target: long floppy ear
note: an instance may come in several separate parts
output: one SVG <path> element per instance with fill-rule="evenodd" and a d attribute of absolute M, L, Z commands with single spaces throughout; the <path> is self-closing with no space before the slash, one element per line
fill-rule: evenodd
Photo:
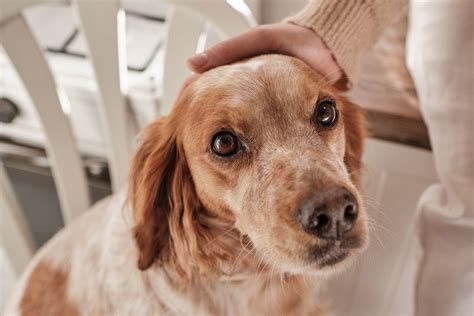
<path fill-rule="evenodd" d="M 365 121 L 362 110 L 359 106 L 347 100 L 344 100 L 344 108 L 342 112 L 344 123 L 346 144 L 344 161 L 353 182 L 358 189 L 361 189 L 362 185 L 361 173 L 362 165 L 362 157 L 366 132 Z"/>
<path fill-rule="evenodd" d="M 145 271 L 158 259 L 165 261 L 172 261 L 177 273 L 185 280 L 191 278 L 194 273 L 201 273 L 215 269 L 218 265 L 217 260 L 229 256 L 223 251 L 210 255 L 203 245 L 208 244 L 213 238 L 213 232 L 208 222 L 212 219 L 202 205 L 196 193 L 192 178 L 177 131 L 177 125 L 178 118 L 182 118 L 179 111 L 173 111 L 170 117 L 158 120 L 147 127 L 141 135 L 141 143 L 133 158 L 129 182 L 128 200 L 133 209 L 135 224 L 133 232 L 139 254 L 138 259 L 138 268 Z M 213 250 L 226 248 L 216 246 L 220 243 L 215 241 Z"/>
<path fill-rule="evenodd" d="M 128 200 L 133 211 L 135 224 L 133 231 L 134 236 L 139 253 L 138 260 L 139 269 L 144 270 L 150 267 L 158 256 L 170 248 L 170 228 L 168 224 L 171 210 L 179 207 L 176 194 L 171 194 L 171 188 L 179 177 L 184 177 L 183 173 L 188 169 L 184 160 L 184 155 L 177 146 L 177 119 L 179 115 L 178 104 L 188 85 L 198 77 L 193 75 L 185 82 L 180 91 L 173 110 L 169 116 L 158 119 L 147 127 L 140 135 L 140 145 L 133 158 L 129 175 Z M 186 185 L 193 189 L 188 191 L 194 192 L 193 185 Z"/>
<path fill-rule="evenodd" d="M 144 270 L 151 266 L 160 253 L 164 251 L 168 244 L 169 234 L 168 218 L 172 207 L 169 200 L 169 189 L 172 179 L 172 175 L 177 160 L 176 131 L 170 125 L 167 118 L 162 118 L 148 126 L 141 134 L 141 143 L 133 158 L 129 178 L 129 187 L 128 198 L 134 213 L 135 226 L 133 232 L 139 252 L 138 265 L 139 269 Z"/>

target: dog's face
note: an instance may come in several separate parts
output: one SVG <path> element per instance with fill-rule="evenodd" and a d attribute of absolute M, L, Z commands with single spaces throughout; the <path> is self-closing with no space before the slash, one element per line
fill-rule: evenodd
<path fill-rule="evenodd" d="M 180 228 L 198 236 L 184 246 L 188 248 L 190 242 L 199 247 L 199 237 L 210 240 L 204 231 L 208 225 L 202 223 L 200 212 L 232 223 L 241 235 L 248 236 L 256 252 L 263 260 L 285 272 L 297 273 L 323 270 L 338 266 L 367 244 L 366 217 L 359 193 L 360 185 L 360 160 L 364 129 L 357 107 L 342 98 L 303 63 L 293 58 L 281 56 L 262 56 L 245 62 L 218 68 L 202 75 L 187 88 L 167 121 L 156 124 L 156 128 L 145 133 L 145 141 L 135 159 L 131 177 L 131 200 L 138 213 L 138 223 L 135 231 L 141 254 L 146 253 L 143 268 L 147 267 L 164 247 L 162 239 L 171 238 L 176 248 Z M 158 212 L 165 214 L 169 227 L 165 232 L 156 225 L 144 228 Z M 151 190 L 144 200 L 154 199 L 144 207 L 136 190 Z M 149 181 L 135 177 L 146 177 L 145 173 L 157 175 Z M 156 158 L 163 155 L 162 151 L 168 151 L 166 162 Z M 160 202 L 168 205 L 160 210 Z M 150 133 L 159 134 L 160 140 Z"/>

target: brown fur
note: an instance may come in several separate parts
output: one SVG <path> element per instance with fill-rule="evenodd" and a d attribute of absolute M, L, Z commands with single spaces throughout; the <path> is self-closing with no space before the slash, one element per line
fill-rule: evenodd
<path fill-rule="evenodd" d="M 206 79 L 194 80 L 184 92 L 169 117 L 159 120 L 148 127 L 141 137 L 142 142 L 133 160 L 130 176 L 129 198 L 135 213 L 136 224 L 134 230 L 140 255 L 138 265 L 140 269 L 147 269 L 158 259 L 162 262 L 172 261 L 182 277 L 189 278 L 193 274 L 219 270 L 220 263 L 236 256 L 225 243 L 214 242 L 213 247 L 203 252 L 203 246 L 226 228 L 236 227 L 235 211 L 220 198 L 226 191 L 238 189 L 245 172 L 248 180 L 261 184 L 246 194 L 244 208 L 254 209 L 270 185 L 288 194 L 281 196 L 293 205 L 301 200 L 308 191 L 300 189 L 304 182 L 293 177 L 294 169 L 288 168 L 288 158 L 281 159 L 264 155 L 271 165 L 272 175 L 265 175 L 269 169 L 252 167 L 252 160 L 265 149 L 260 142 L 265 141 L 257 135 L 263 135 L 274 142 L 295 150 L 295 157 L 313 146 L 307 139 L 300 147 L 295 137 L 307 137 L 309 130 L 297 130 L 287 133 L 282 133 L 287 129 L 291 130 L 299 112 L 307 116 L 309 122 L 313 107 L 315 95 L 328 95 L 337 100 L 340 113 L 340 123 L 331 131 L 315 129 L 320 140 L 313 143 L 339 143 L 344 153 L 343 160 L 353 183 L 344 185 L 357 195 L 354 190 L 361 188 L 360 175 L 364 133 L 363 120 L 359 108 L 342 97 L 299 61 L 288 58 L 285 62 L 291 63 L 301 70 L 298 75 L 304 83 L 289 93 L 283 93 L 289 83 L 283 79 L 275 80 L 279 75 L 270 68 L 263 68 L 257 72 L 243 68 L 238 77 L 227 78 L 209 75 Z M 220 162 L 204 157 L 205 153 L 190 148 L 200 147 L 204 151 L 211 136 L 219 126 L 230 126 L 238 135 L 254 135 L 245 140 L 257 149 L 243 158 L 225 166 Z M 281 221 L 287 223 L 272 233 L 274 240 L 283 238 L 280 248 L 284 248 L 290 233 L 300 243 L 319 244 L 301 232 L 292 214 L 286 207 L 281 209 Z M 313 185 L 320 190 L 344 183 L 332 166 L 327 165 L 321 180 Z M 227 107 L 235 95 L 253 106 Z M 365 231 L 362 224 L 354 229 L 362 240 L 361 245 L 365 242 Z M 246 220 L 265 223 L 265 218 L 244 218 L 238 224 L 247 225 Z M 316 151 L 310 159 L 317 165 L 322 158 Z M 215 225 L 219 221 L 221 229 L 216 229 L 205 223 L 211 219 Z M 301 248 L 296 248 L 290 256 L 300 256 Z M 231 231 L 235 240 L 241 238 L 242 233 Z M 218 80 L 220 88 L 202 88 L 213 86 L 213 80 Z M 206 182 L 206 189 L 199 182 Z"/>
<path fill-rule="evenodd" d="M 167 314 L 192 315 L 323 315 L 324 304 L 318 295 L 325 277 L 347 264 L 363 250 L 367 243 L 366 215 L 360 193 L 364 123 L 359 108 L 347 100 L 302 62 L 291 57 L 272 55 L 258 57 L 236 64 L 217 68 L 195 78 L 182 93 L 170 115 L 154 122 L 143 131 L 131 166 L 127 197 L 118 194 L 100 203 L 53 238 L 39 253 L 16 298 L 10 310 L 28 315 L 144 315 Z M 353 228 L 336 242 L 306 232 L 296 215 L 302 202 L 308 197 L 341 187 L 352 193 L 360 209 Z M 223 130 L 230 131 L 239 138 L 242 150 L 232 158 L 221 158 L 212 153 L 212 138 Z M 330 127 L 317 123 L 314 117 L 318 101 L 330 97 L 336 104 L 340 119 Z"/>
<path fill-rule="evenodd" d="M 43 315 L 52 316 L 75 316 L 79 314 L 75 307 L 68 299 L 67 288 L 68 290 L 68 277 L 67 273 L 63 272 L 47 263 L 39 263 L 30 275 L 23 297 L 21 301 L 20 309 L 23 316 L 39 316 Z"/>
<path fill-rule="evenodd" d="M 161 119 L 147 127 L 142 136 L 143 142 L 134 157 L 130 174 L 130 202 L 136 207 L 134 232 L 139 250 L 138 267 L 143 270 L 149 268 L 157 257 L 161 254 L 164 260 L 173 261 L 178 274 L 185 279 L 189 279 L 193 273 L 201 274 L 218 268 L 217 260 L 231 260 L 231 252 L 224 247 L 218 248 L 219 240 L 214 244 L 212 255 L 207 252 L 206 244 L 213 239 L 214 231 L 222 228 L 228 224 L 213 217 L 203 208 L 196 194 L 191 176 L 186 163 L 182 147 L 177 140 L 178 136 L 175 127 L 181 114 L 178 109 L 168 118 Z M 191 265 L 198 269 L 191 269 Z"/>

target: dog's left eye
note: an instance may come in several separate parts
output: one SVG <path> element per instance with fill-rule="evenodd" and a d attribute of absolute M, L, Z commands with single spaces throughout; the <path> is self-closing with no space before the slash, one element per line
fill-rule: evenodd
<path fill-rule="evenodd" d="M 337 110 L 335 101 L 330 99 L 324 99 L 319 101 L 318 102 L 315 111 L 314 116 L 317 121 L 321 124 L 325 126 L 330 126 L 334 124 L 337 120 L 338 116 L 338 112 Z"/>
<path fill-rule="evenodd" d="M 219 156 L 224 157 L 228 157 L 233 155 L 237 153 L 239 149 L 239 142 L 236 136 L 229 132 L 221 132 L 214 136 L 212 141 L 211 148 L 214 153 Z"/>

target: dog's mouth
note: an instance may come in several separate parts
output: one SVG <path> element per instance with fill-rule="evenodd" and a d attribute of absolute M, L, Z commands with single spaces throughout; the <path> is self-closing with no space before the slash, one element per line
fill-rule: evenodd
<path fill-rule="evenodd" d="M 325 245 L 314 248 L 310 251 L 309 262 L 312 264 L 316 263 L 320 268 L 328 267 L 336 265 L 341 262 L 345 260 L 354 250 L 362 247 L 363 245 L 362 241 L 357 237 L 351 237 L 341 240 L 328 240 Z"/>

